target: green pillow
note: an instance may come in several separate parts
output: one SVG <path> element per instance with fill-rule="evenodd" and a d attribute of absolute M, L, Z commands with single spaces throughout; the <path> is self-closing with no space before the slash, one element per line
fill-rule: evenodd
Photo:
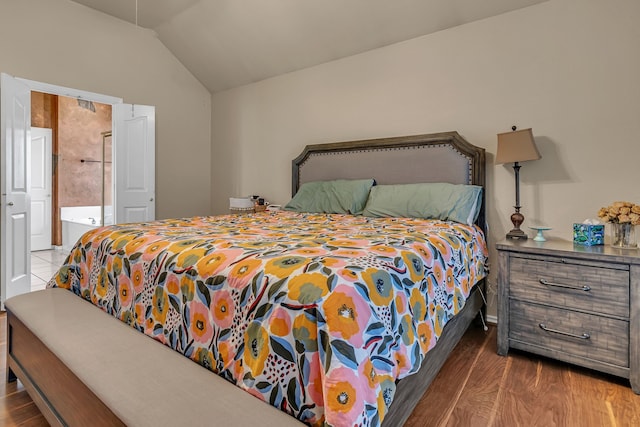
<path fill-rule="evenodd" d="M 482 201 L 482 187 L 473 185 L 458 185 L 446 183 L 417 183 L 415 184 L 387 185 L 378 185 L 372 188 L 365 208 L 362 215 L 372 217 L 400 217 L 434 219 L 457 222 L 472 225 L 478 217 Z"/>
<path fill-rule="evenodd" d="M 345 180 L 341 180 L 308 182 L 303 184 L 290 202 L 283 209 L 298 212 L 323 213 L 360 214 L 365 206 L 371 188 L 374 184 L 374 179 L 352 180 Z"/>

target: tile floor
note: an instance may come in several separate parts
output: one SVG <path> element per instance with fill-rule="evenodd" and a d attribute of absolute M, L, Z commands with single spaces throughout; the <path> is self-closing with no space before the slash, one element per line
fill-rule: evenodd
<path fill-rule="evenodd" d="M 51 249 L 53 250 L 35 251 L 31 253 L 31 291 L 39 290 L 45 288 L 46 284 L 57 271 L 64 261 L 66 259 L 67 253 L 59 249 Z"/>

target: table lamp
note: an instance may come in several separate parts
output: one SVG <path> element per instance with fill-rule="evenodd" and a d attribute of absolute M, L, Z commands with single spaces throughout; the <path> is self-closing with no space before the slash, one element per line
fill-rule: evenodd
<path fill-rule="evenodd" d="M 520 225 L 524 222 L 524 217 L 520 212 L 520 202 L 519 179 L 520 162 L 537 160 L 541 158 L 534 141 L 531 128 L 520 130 L 516 130 L 516 126 L 512 126 L 512 132 L 501 133 L 497 135 L 498 144 L 495 164 L 514 163 L 513 167 L 515 175 L 516 202 L 514 207 L 516 211 L 511 216 L 511 220 L 513 224 L 514 228 L 507 233 L 506 237 L 510 239 L 520 239 L 524 240 L 528 238 L 527 234 L 520 229 Z"/>

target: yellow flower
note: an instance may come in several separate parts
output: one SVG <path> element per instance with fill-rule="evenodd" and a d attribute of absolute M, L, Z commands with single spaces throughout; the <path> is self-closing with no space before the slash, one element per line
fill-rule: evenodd
<path fill-rule="evenodd" d="M 178 255 L 177 259 L 176 266 L 182 268 L 190 267 L 197 263 L 197 261 L 200 265 L 199 260 L 204 259 L 205 248 L 192 248 L 194 249 L 189 249 L 182 252 Z"/>
<path fill-rule="evenodd" d="M 96 291 L 98 295 L 102 298 L 105 298 L 107 294 L 108 290 L 109 283 L 107 270 L 103 268 L 100 271 L 98 278 L 98 282 L 96 286 Z"/>
<path fill-rule="evenodd" d="M 369 290 L 370 298 L 373 303 L 378 306 L 388 306 L 393 298 L 393 287 L 391 277 L 388 272 L 374 268 L 369 268 L 362 273 L 362 277 Z"/>
<path fill-rule="evenodd" d="M 309 259 L 299 256 L 285 256 L 272 259 L 268 261 L 265 267 L 265 273 L 273 275 L 279 278 L 289 277 L 293 272 L 309 263 Z"/>
<path fill-rule="evenodd" d="M 162 324 L 165 322 L 166 316 L 168 309 L 168 299 L 163 287 L 157 287 L 153 296 L 152 301 L 153 308 L 152 309 L 152 314 L 156 322 Z"/>
<path fill-rule="evenodd" d="M 344 339 L 348 339 L 357 334 L 360 330 L 360 326 L 357 320 L 358 314 L 356 305 L 352 297 L 344 293 L 335 291 L 330 294 L 323 306 L 326 317 L 328 327 L 332 330 L 340 333 Z"/>
<path fill-rule="evenodd" d="M 404 262 L 409 272 L 411 281 L 415 283 L 419 283 L 424 277 L 425 271 L 424 265 L 422 259 L 415 254 L 409 251 L 402 251 L 401 254 Z"/>
<path fill-rule="evenodd" d="M 252 322 L 246 330 L 244 337 L 244 353 L 243 357 L 245 366 L 250 370 L 254 377 L 261 375 L 264 369 L 264 363 L 269 353 L 268 334 L 266 330 L 257 322 Z"/>
<path fill-rule="evenodd" d="M 293 277 L 289 280 L 288 287 L 288 293 L 290 298 L 296 300 L 302 304 L 312 304 L 328 293 L 327 279 L 322 273 L 304 273 Z"/>
<path fill-rule="evenodd" d="M 418 326 L 417 333 L 421 349 L 423 354 L 427 352 L 432 346 L 432 342 L 434 339 L 433 331 L 429 321 L 424 321 L 426 322 L 421 322 Z"/>
<path fill-rule="evenodd" d="M 410 303 L 411 309 L 415 318 L 419 320 L 424 320 L 427 313 L 426 310 L 426 305 L 425 296 L 420 292 L 419 288 L 413 288 L 411 292 L 410 299 Z"/>
<path fill-rule="evenodd" d="M 254 259 L 244 259 L 233 266 L 228 275 L 228 281 L 230 286 L 236 288 L 242 288 L 248 284 L 262 263 L 260 260 Z"/>
<path fill-rule="evenodd" d="M 317 351 L 317 325 L 313 320 L 309 319 L 305 313 L 303 312 L 294 319 L 292 333 L 295 340 L 301 343 L 306 351 L 309 352 Z"/>

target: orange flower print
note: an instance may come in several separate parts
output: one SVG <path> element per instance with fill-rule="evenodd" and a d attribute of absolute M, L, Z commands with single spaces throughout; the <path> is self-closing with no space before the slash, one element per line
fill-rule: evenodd
<path fill-rule="evenodd" d="M 288 286 L 288 297 L 302 304 L 312 304 L 318 301 L 322 297 L 328 293 L 327 277 L 320 273 L 305 273 L 293 276 L 289 281 Z"/>
<path fill-rule="evenodd" d="M 274 335 L 283 337 L 289 334 L 291 330 L 291 321 L 290 316 L 287 310 L 281 307 L 277 307 L 272 313 L 270 317 L 269 325 L 269 329 L 270 333 Z"/>
<path fill-rule="evenodd" d="M 405 373 L 411 368 L 408 357 L 406 351 L 408 347 L 403 346 L 399 346 L 397 351 L 394 353 L 395 365 L 393 369 L 394 375 L 396 377 L 398 377 L 404 373 Z"/>
<path fill-rule="evenodd" d="M 231 261 L 225 252 L 219 251 L 215 251 L 203 257 L 197 262 L 196 267 L 200 275 L 205 279 L 215 274 L 226 266 Z"/>
<path fill-rule="evenodd" d="M 330 371 L 325 379 L 325 386 L 326 394 L 325 407 L 326 421 L 328 425 L 349 425 L 363 411 L 364 403 L 364 398 L 362 390 L 363 384 L 357 378 L 354 371 L 344 367 L 340 367 Z"/>
<path fill-rule="evenodd" d="M 435 345 L 435 336 L 432 329 L 431 322 L 428 320 L 418 324 L 417 332 L 418 338 L 423 355 Z"/>
<path fill-rule="evenodd" d="M 424 265 L 422 259 L 415 254 L 409 251 L 402 251 L 401 255 L 404 262 L 407 267 L 412 282 L 417 283 L 421 282 L 423 278 L 424 280 L 425 270 Z"/>
<path fill-rule="evenodd" d="M 442 266 L 439 264 L 435 264 L 432 269 L 433 275 L 437 284 L 444 284 L 444 274 Z"/>
<path fill-rule="evenodd" d="M 455 280 L 453 270 L 451 267 L 448 267 L 446 271 L 445 277 L 445 281 L 446 287 L 448 293 L 452 293 L 454 291 L 455 287 Z"/>
<path fill-rule="evenodd" d="M 118 292 L 119 302 L 121 307 L 129 307 L 131 304 L 133 295 L 133 291 L 130 284 L 126 281 L 120 281 L 118 284 Z"/>
<path fill-rule="evenodd" d="M 362 273 L 362 277 L 369 290 L 371 301 L 378 306 L 388 306 L 393 298 L 393 290 L 392 279 L 388 272 L 374 268 L 369 268 Z"/>
<path fill-rule="evenodd" d="M 189 327 L 191 335 L 196 342 L 200 343 L 207 344 L 213 335 L 213 328 L 210 321 L 207 306 L 198 301 L 192 301 L 189 306 L 190 312 Z"/>
<path fill-rule="evenodd" d="M 378 376 L 376 371 L 370 359 L 366 358 L 363 364 L 362 362 L 359 367 L 360 375 L 366 379 L 366 383 L 371 390 L 375 389 L 378 385 Z"/>
<path fill-rule="evenodd" d="M 124 247 L 125 252 L 127 256 L 130 256 L 135 253 L 141 248 L 142 248 L 147 241 L 149 239 L 146 237 L 139 237 L 134 239 L 127 243 Z"/>
<path fill-rule="evenodd" d="M 439 251 L 443 258 L 447 263 L 451 261 L 452 252 L 450 247 L 447 241 L 443 239 L 437 234 L 432 234 L 434 235 L 429 235 L 428 241 L 435 247 L 437 251 Z"/>
<path fill-rule="evenodd" d="M 180 283 L 176 275 L 170 273 L 167 277 L 165 286 L 169 294 L 176 295 L 180 292 Z"/>
<path fill-rule="evenodd" d="M 427 314 L 426 307 L 426 298 L 418 288 L 412 288 L 409 303 L 415 319 L 420 320 L 424 320 Z"/>
<path fill-rule="evenodd" d="M 134 317 L 137 325 L 139 326 L 143 326 L 145 322 L 145 306 L 141 303 L 137 303 L 136 305 L 135 303 L 134 313 Z"/>
<path fill-rule="evenodd" d="M 141 293 L 144 288 L 144 271 L 141 263 L 136 263 L 131 267 L 131 271 L 130 275 L 132 283 L 136 293 Z"/>
<path fill-rule="evenodd" d="M 424 265 L 429 269 L 433 264 L 434 259 L 433 256 L 433 250 L 425 245 L 421 243 L 414 243 L 411 247 L 415 252 L 419 254 L 422 259 Z"/>
<path fill-rule="evenodd" d="M 243 356 L 244 364 L 254 377 L 262 374 L 264 369 L 264 363 L 269 353 L 268 332 L 257 322 L 252 322 L 247 329 L 244 336 L 244 354 Z"/>
<path fill-rule="evenodd" d="M 222 289 L 217 291 L 213 294 L 213 298 L 211 302 L 211 310 L 215 324 L 222 328 L 227 328 L 231 326 L 235 315 L 235 306 L 231 294 L 226 290 Z"/>
<path fill-rule="evenodd" d="M 148 262 L 157 257 L 170 243 L 169 241 L 165 240 L 158 240 L 151 243 L 146 247 L 142 257 L 143 260 Z"/>
<path fill-rule="evenodd" d="M 325 266 L 331 268 L 338 268 L 342 267 L 346 265 L 346 263 L 344 259 L 325 257 L 320 262 Z"/>
<path fill-rule="evenodd" d="M 184 251 L 178 255 L 176 262 L 176 266 L 179 268 L 185 268 L 190 267 L 197 263 L 201 259 L 202 259 L 205 253 L 205 248 L 194 248 L 190 249 Z"/>
<path fill-rule="evenodd" d="M 153 317 L 157 323 L 163 324 L 165 321 L 169 303 L 167 296 L 163 287 L 157 287 L 152 298 L 152 313 Z"/>
<path fill-rule="evenodd" d="M 265 273 L 273 275 L 279 278 L 284 278 L 290 276 L 294 271 L 303 267 L 309 263 L 309 259 L 301 256 L 283 256 L 285 257 L 280 257 L 269 260 L 265 266 Z"/>
<path fill-rule="evenodd" d="M 356 281 L 359 277 L 356 271 L 352 270 L 348 268 L 345 268 L 338 271 L 338 275 L 345 280 L 352 282 Z"/>
<path fill-rule="evenodd" d="M 362 345 L 363 335 L 361 332 L 365 328 L 370 317 L 370 310 L 368 305 L 352 286 L 344 285 L 338 285 L 330 294 L 323 304 L 323 311 L 325 314 L 327 326 L 331 332 L 341 336 L 343 339 L 350 340 L 354 346 L 358 346 Z"/>
<path fill-rule="evenodd" d="M 319 247 L 302 247 L 291 252 L 292 254 L 305 256 L 308 257 L 315 257 L 325 255 L 327 252 L 327 250 Z"/>
<path fill-rule="evenodd" d="M 102 268 L 99 273 L 96 288 L 96 292 L 100 298 L 105 298 L 107 294 L 109 285 L 108 274 L 106 269 Z"/>
<path fill-rule="evenodd" d="M 303 346 L 305 352 L 314 352 L 318 350 L 317 341 L 317 325 L 315 321 L 309 318 L 307 314 L 303 312 L 294 318 L 292 333 L 295 340 Z"/>
<path fill-rule="evenodd" d="M 229 285 L 234 288 L 243 288 L 248 285 L 262 264 L 262 261 L 248 258 L 239 262 L 232 267 L 227 277 Z"/>
<path fill-rule="evenodd" d="M 396 250 L 392 247 L 381 245 L 377 245 L 369 248 L 369 250 L 380 255 L 384 256 L 388 256 L 390 257 L 396 254 Z"/>

